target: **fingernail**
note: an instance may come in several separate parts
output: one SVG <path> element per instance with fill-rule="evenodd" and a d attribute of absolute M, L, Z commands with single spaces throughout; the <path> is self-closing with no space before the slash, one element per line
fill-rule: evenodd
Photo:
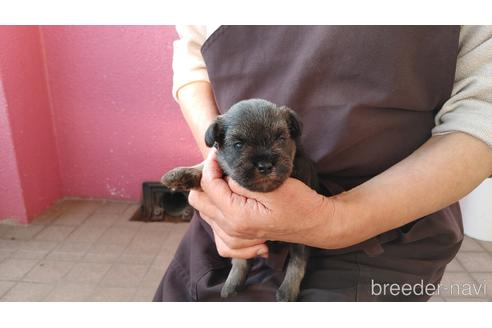
<path fill-rule="evenodd" d="M 257 253 L 257 255 L 264 258 L 268 258 L 268 251 L 264 250 L 265 249 L 260 249 Z"/>

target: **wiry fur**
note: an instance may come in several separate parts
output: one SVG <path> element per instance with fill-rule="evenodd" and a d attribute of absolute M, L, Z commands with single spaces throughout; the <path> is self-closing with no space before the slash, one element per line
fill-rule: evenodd
<path fill-rule="evenodd" d="M 218 117 L 207 130 L 205 140 L 208 147 L 217 147 L 217 158 L 220 166 L 225 173 L 245 188 L 257 192 L 269 192 L 279 187 L 287 178 L 292 176 L 304 182 L 313 189 L 317 189 L 317 179 L 313 164 L 303 153 L 300 146 L 301 124 L 295 112 L 287 107 L 280 107 L 263 99 L 250 99 L 241 101 L 232 106 L 226 113 Z M 307 246 L 291 244 L 289 248 L 290 256 L 284 280 L 277 293 L 277 301 L 296 301 L 309 254 Z M 199 188 L 202 166 L 193 167 L 177 168 L 167 173 L 161 180 L 164 185 L 176 190 L 188 190 L 194 188 Z M 226 297 L 237 292 L 244 284 L 250 266 L 248 260 L 233 259 L 230 273 L 222 289 L 221 296 Z"/>

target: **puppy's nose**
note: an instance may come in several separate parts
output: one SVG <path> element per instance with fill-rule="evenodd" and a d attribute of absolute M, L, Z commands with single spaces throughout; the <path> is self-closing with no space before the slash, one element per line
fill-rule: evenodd
<path fill-rule="evenodd" d="M 266 161 L 259 161 L 256 166 L 259 172 L 265 175 L 271 173 L 273 165 L 272 162 Z"/>

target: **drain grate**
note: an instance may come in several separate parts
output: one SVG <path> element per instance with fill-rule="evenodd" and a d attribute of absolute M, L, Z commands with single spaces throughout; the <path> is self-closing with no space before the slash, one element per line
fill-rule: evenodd
<path fill-rule="evenodd" d="M 187 200 L 188 194 L 187 192 L 171 191 L 159 182 L 143 182 L 142 188 L 143 192 L 142 203 L 140 211 L 137 212 L 132 219 L 138 221 L 161 221 L 184 222 L 190 221 L 194 211 L 194 209 L 189 205 Z"/>

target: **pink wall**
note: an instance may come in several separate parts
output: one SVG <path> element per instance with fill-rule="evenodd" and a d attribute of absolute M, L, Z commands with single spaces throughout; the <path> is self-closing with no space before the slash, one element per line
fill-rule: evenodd
<path fill-rule="evenodd" d="M 61 188 L 58 163 L 54 138 L 51 111 L 46 82 L 42 50 L 40 44 L 39 31 L 37 27 L 25 26 L 21 27 L 0 27 L 0 69 L 3 88 L 4 108 L 2 134 L 10 135 L 11 147 L 6 145 L 4 153 L 2 146 L 2 157 L 5 156 L 5 170 L 1 175 L 6 175 L 9 182 L 9 189 L 2 194 L 0 203 L 7 203 L 7 207 L 12 214 L 4 213 L 3 206 L 0 215 L 17 217 L 24 221 L 29 217 L 37 215 L 60 196 Z M 23 202 L 19 202 L 19 195 L 23 198 Z M 15 161 L 10 157 L 15 155 Z M 8 141 L 4 136 L 2 140 Z M 8 122 L 8 126 L 3 125 Z"/>
<path fill-rule="evenodd" d="M 138 200 L 140 195 L 142 180 L 158 180 L 164 171 L 176 166 L 195 162 L 199 157 L 190 133 L 171 94 L 172 80 L 171 58 L 173 41 L 176 37 L 174 27 L 118 26 L 75 27 L 41 27 L 47 59 L 48 79 L 52 95 L 62 181 L 62 193 L 71 196 Z"/>
<path fill-rule="evenodd" d="M 36 37 L 37 27 L 14 27 L 7 33 L 4 28 L 0 28 L 1 36 L 18 33 L 16 42 L 22 45 L 21 49 L 11 49 L 7 51 L 12 61 L 17 61 L 17 73 L 30 83 L 23 84 L 19 81 L 4 81 L 7 99 L 10 93 L 24 110 L 18 116 L 26 118 L 21 123 L 11 122 L 13 135 L 25 133 L 37 125 L 36 131 L 45 131 L 43 135 L 32 135 L 38 138 L 30 147 L 14 143 L 15 151 L 25 153 L 33 151 L 30 160 L 18 164 L 18 170 L 27 182 L 33 175 L 46 174 L 46 178 L 28 191 L 27 201 L 31 203 L 33 194 L 43 194 L 39 188 L 45 191 L 45 197 L 56 195 L 81 197 L 138 200 L 141 192 L 141 183 L 146 180 L 158 180 L 163 172 L 175 166 L 195 163 L 201 158 L 171 93 L 172 73 L 171 65 L 172 43 L 176 36 L 173 26 L 44 26 L 39 28 L 41 34 Z M 36 168 L 27 165 L 33 161 L 43 163 Z M 45 72 L 47 83 L 42 84 Z M 15 65 L 9 61 L 7 68 Z M 23 91 L 16 91 L 15 87 L 20 87 Z M 46 149 L 48 154 L 40 156 Z M 17 162 L 23 156 L 17 155 Z"/>

